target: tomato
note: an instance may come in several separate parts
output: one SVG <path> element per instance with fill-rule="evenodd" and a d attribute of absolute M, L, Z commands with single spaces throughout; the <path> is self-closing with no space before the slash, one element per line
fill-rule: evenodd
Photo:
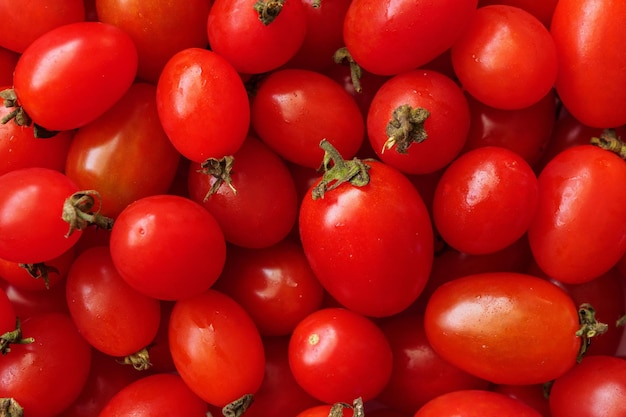
<path fill-rule="evenodd" d="M 520 401 L 495 392 L 483 390 L 461 390 L 444 394 L 435 398 L 422 407 L 413 417 L 445 417 L 449 416 L 470 417 L 498 417 L 505 416 L 528 417 L 541 417 L 538 411 Z"/>
<path fill-rule="evenodd" d="M 324 290 L 312 271 L 301 246 L 293 241 L 287 239 L 270 247 L 258 249 L 249 249 L 233 247 L 228 247 L 228 254 L 224 270 L 214 287 L 230 296 L 243 306 L 254 321 L 260 333 L 266 336 L 281 336 L 290 334 L 298 323 L 309 314 L 321 307 L 324 295 Z"/>
<path fill-rule="evenodd" d="M 332 171 L 327 171 L 323 181 L 318 181 L 301 203 L 299 222 L 299 232 L 305 253 L 313 271 L 325 289 L 342 305 L 354 311 L 370 316 L 389 316 L 402 311 L 415 301 L 426 284 L 433 260 L 433 232 L 429 214 L 418 192 L 404 175 L 388 165 L 375 161 L 359 162 L 342 160 L 333 149 L 327 149 L 335 163 Z M 352 169 L 359 174 L 355 178 L 344 174 Z M 354 185 L 349 182 L 358 179 L 364 182 Z M 334 176 L 338 182 L 328 180 Z"/>
<path fill-rule="evenodd" d="M 14 398 L 24 410 L 24 414 L 35 417 L 55 417 L 77 399 L 88 377 L 91 361 L 91 348 L 78 332 L 69 316 L 62 313 L 47 313 L 24 319 L 21 324 L 23 337 L 33 337 L 35 342 L 23 344 L 11 344 L 11 351 L 0 360 L 0 398 Z M 58 382 L 61 377 L 62 383 Z"/>
<path fill-rule="evenodd" d="M 169 339 L 171 352 L 177 371 L 188 386 L 205 401 L 221 408 L 247 394 L 254 394 L 261 386 L 265 370 L 265 362 L 263 342 L 254 323 L 246 311 L 231 298 L 216 290 L 209 290 L 199 295 L 177 301 L 174 307 L 170 318 Z"/>
<path fill-rule="evenodd" d="M 551 387 L 549 399 L 550 409 L 553 417 L 562 417 L 576 415 L 591 417 L 614 417 L 623 416 L 626 411 L 626 359 L 611 356 L 601 355 L 587 357 L 568 372 L 555 380 Z"/>
<path fill-rule="evenodd" d="M 99 414 L 100 417 L 113 417 L 125 415 L 130 415 L 138 417 L 163 417 L 177 415 L 192 417 L 205 417 L 208 408 L 205 402 L 190 390 L 180 376 L 173 374 L 155 374 L 144 377 L 125 386 L 108 401 Z"/>
<path fill-rule="evenodd" d="M 85 8 L 82 0 L 59 0 L 51 4 L 46 0 L 35 0 L 23 3 L 17 8 L 11 1 L 4 0 L 0 2 L 0 14 L 3 18 L 3 30 L 0 36 L 0 45 L 11 50 L 21 53 L 35 40 L 47 32 L 60 26 L 83 21 L 85 17 Z"/>
<path fill-rule="evenodd" d="M 617 52 L 613 46 L 626 42 L 626 34 L 621 23 L 626 16 L 626 3 L 618 0 L 610 0 L 599 3 L 593 0 L 566 0 L 558 2 L 554 12 L 550 30 L 555 44 L 560 68 L 555 84 L 556 90 L 563 104 L 572 115 L 582 123 L 588 126 L 602 128 L 615 127 L 626 124 L 626 111 L 617 103 L 622 103 L 626 98 L 626 80 L 620 70 L 626 63 L 626 56 Z M 597 66 L 599 61 L 612 63 L 610 65 Z"/>
<path fill-rule="evenodd" d="M 320 140 L 325 139 L 332 143 L 346 159 L 354 156 L 363 142 L 365 130 L 363 117 L 354 99 L 339 85 L 331 78 L 315 71 L 299 69 L 282 69 L 273 72 L 261 81 L 251 101 L 251 121 L 252 127 L 262 141 L 286 160 L 315 169 L 319 168 L 323 157 L 323 152 L 319 147 Z"/>
<path fill-rule="evenodd" d="M 111 259 L 108 246 L 89 248 L 80 254 L 71 266 L 66 283 L 66 296 L 71 317 L 82 336 L 96 349 L 111 356 L 122 357 L 134 354 L 148 346 L 154 338 L 158 330 L 160 317 L 160 306 L 158 300 L 146 296 L 136 291 L 127 284 L 117 271 Z"/>
<path fill-rule="evenodd" d="M 311 313 L 298 324 L 291 335 L 288 354 L 290 367 L 297 383 L 309 394 L 322 402 L 330 404 L 338 402 L 350 402 L 359 397 L 366 401 L 375 398 L 384 388 L 390 379 L 393 365 L 392 350 L 383 332 L 369 319 L 355 312 L 342 308 L 324 308 Z"/>
<path fill-rule="evenodd" d="M 292 229 L 296 221 L 299 203 L 294 182 L 290 172 L 282 159 L 255 136 L 249 136 L 241 147 L 234 155 L 231 163 L 203 168 L 202 164 L 194 162 L 189 165 L 188 182 L 190 198 L 205 207 L 217 220 L 227 241 L 238 246 L 253 248 L 269 247 L 284 239 Z"/>
<path fill-rule="evenodd" d="M 77 253 L 74 246 L 59 256 L 44 263 L 28 265 L 16 262 L 12 262 L 0 259 L 0 277 L 6 281 L 24 290 L 41 291 L 45 291 L 57 286 L 63 286 L 66 277 L 70 267 L 74 260 Z"/>
<path fill-rule="evenodd" d="M 553 158 L 544 168 L 538 178 L 539 190 L 539 202 L 536 214 L 528 231 L 528 236 L 534 258 L 541 270 L 549 276 L 565 283 L 584 283 L 608 271 L 616 264 L 626 251 L 626 224 L 620 220 L 626 215 L 626 197 L 623 192 L 623 185 L 626 180 L 626 164 L 619 156 L 593 145 L 581 145 L 566 149 Z"/>
<path fill-rule="evenodd" d="M 427 302 L 425 314 L 425 329 L 428 340 L 435 351 L 444 359 L 467 372 L 492 382 L 502 384 L 537 384 L 549 381 L 563 374 L 575 364 L 581 345 L 581 340 L 576 334 L 579 328 L 578 312 L 576 306 L 568 294 L 555 285 L 540 278 L 524 274 L 501 272 L 469 275 L 446 283 L 437 288 Z"/>
<path fill-rule="evenodd" d="M 437 185 L 433 202 L 433 219 L 436 228 L 445 242 L 459 251 L 471 254 L 486 254 L 501 250 L 514 243 L 525 234 L 534 218 L 538 203 L 538 180 L 531 166 L 518 154 L 503 147 L 487 146 L 470 151 L 457 158 L 446 169 Z"/>
<path fill-rule="evenodd" d="M 406 173 L 415 174 L 431 173 L 442 168 L 452 161 L 464 146 L 470 126 L 470 113 L 467 101 L 460 87 L 446 75 L 430 70 L 414 70 L 397 75 L 385 82 L 378 90 L 372 100 L 367 117 L 367 132 L 370 143 L 380 160 Z"/>
<path fill-rule="evenodd" d="M 135 79 L 137 68 L 137 52 L 132 39 L 123 31 L 111 25 L 99 22 L 79 22 L 58 27 L 47 32 L 30 44 L 21 56 L 15 68 L 14 87 L 18 102 L 35 124 L 49 130 L 56 131 L 71 130 L 85 125 L 101 115 L 123 96 Z M 85 56 L 89 56 L 90 60 L 85 60 Z"/>
<path fill-rule="evenodd" d="M 299 413 L 296 417 L 328 417 L 333 407 L 332 405 L 316 405 L 318 406 L 313 406 L 304 410 Z M 345 408 L 341 411 L 343 412 L 342 417 L 353 417 L 353 410 L 349 408 Z"/>
<path fill-rule="evenodd" d="M 429 62 L 451 47 L 460 37 L 468 25 L 477 7 L 477 0 L 447 0 L 443 1 L 405 0 L 392 3 L 375 0 L 353 0 L 347 12 L 343 30 L 345 44 L 355 61 L 366 70 L 375 74 L 391 75 L 415 69 Z"/>
<path fill-rule="evenodd" d="M 96 0 L 95 5 L 98 20 L 118 27 L 125 31 L 133 40 L 137 48 L 138 58 L 137 76 L 142 80 L 156 84 L 163 68 L 167 62 L 174 54 L 183 49 L 193 47 L 205 48 L 207 44 L 206 22 L 209 11 L 209 3 L 205 0 L 195 0 L 178 3 L 162 0 L 146 2 L 137 0 L 133 1 L 123 0 Z"/>
<path fill-rule="evenodd" d="M 549 93 L 557 77 L 558 63 L 556 49 L 549 31 L 536 17 L 522 9 L 506 5 L 490 5 L 478 9 L 468 29 L 451 48 L 452 61 L 455 72 L 466 91 L 484 104 L 501 109 L 518 109 L 530 106 L 538 102 Z"/>
<path fill-rule="evenodd" d="M 115 218 L 129 203 L 146 196 L 166 193 L 173 181 L 181 155 L 172 145 L 160 124 L 156 106 L 156 87 L 146 83 L 135 83 L 115 105 L 99 118 L 77 130 L 70 146 L 65 165 L 65 173 L 82 189 L 97 189 L 102 197 L 102 214 Z"/>
<path fill-rule="evenodd" d="M 478 0 L 478 6 L 481 7 L 494 4 L 503 4 L 520 8 L 530 13 L 538 19 L 548 28 L 550 28 L 552 16 L 559 0 L 546 0 L 539 2 L 532 0 Z"/>
<path fill-rule="evenodd" d="M 296 53 L 303 43 L 307 31 L 305 6 L 301 0 L 294 0 L 274 2 L 251 0 L 215 0 L 209 13 L 206 28 L 211 49 L 231 63 L 238 72 L 250 74 L 259 74 L 276 69 L 289 61 Z"/>
<path fill-rule="evenodd" d="M 243 143 L 247 135 L 250 119 L 250 110 L 248 98 L 243 82 L 234 68 L 226 59 L 212 51 L 200 48 L 186 48 L 176 53 L 165 65 L 157 83 L 157 110 L 162 126 L 175 148 L 185 157 L 193 161 L 201 163 L 210 158 L 219 159 L 235 153 Z"/>
<path fill-rule="evenodd" d="M 226 245 L 223 234 L 215 218 L 201 206 L 189 199 L 172 195 L 156 195 L 142 198 L 127 206 L 117 218 L 111 232 L 110 247 L 112 261 L 124 280 L 134 289 L 150 297 L 166 300 L 175 300 L 200 294 L 209 288 L 216 281 L 224 266 L 226 254 Z"/>

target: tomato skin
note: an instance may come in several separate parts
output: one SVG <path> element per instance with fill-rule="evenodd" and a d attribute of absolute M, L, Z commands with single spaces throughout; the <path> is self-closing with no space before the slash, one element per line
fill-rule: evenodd
<path fill-rule="evenodd" d="M 411 70 L 426 64 L 452 46 L 466 28 L 477 7 L 477 0 L 449 1 L 449 0 L 433 2 L 421 0 L 405 0 L 391 3 L 374 0 L 356 0 L 351 3 L 344 22 L 344 41 L 354 60 L 367 71 L 381 75 L 392 75 Z"/>
<path fill-rule="evenodd" d="M 24 51 L 17 63 L 14 78 L 14 89 L 20 104 L 35 123 L 49 130 L 56 131 L 72 130 L 93 121 L 107 110 L 124 95 L 135 79 L 137 68 L 137 51 L 132 39 L 123 31 L 114 26 L 99 22 L 81 22 L 61 26 L 48 32 L 37 39 Z M 90 60 L 85 60 L 85 56 L 89 56 Z"/>
<path fill-rule="evenodd" d="M 369 184 L 358 188 L 346 182 L 313 201 L 310 190 L 300 207 L 299 230 L 304 251 L 313 271 L 329 294 L 345 307 L 365 315 L 380 317 L 396 314 L 413 303 L 425 286 L 433 260 L 433 230 L 428 212 L 420 195 L 406 177 L 394 168 L 377 161 L 368 161 L 370 179 Z"/>
<path fill-rule="evenodd" d="M 134 83 L 120 100 L 102 116 L 77 130 L 69 148 L 65 164 L 65 173 L 82 189 L 97 189 L 102 197 L 102 215 L 114 218 L 130 203 L 145 196 L 166 193 L 173 181 L 181 155 L 172 145 L 161 126 L 156 107 L 156 87 L 146 83 Z"/>
<path fill-rule="evenodd" d="M 446 360 L 467 372 L 492 382 L 502 384 L 537 384 L 546 382 L 563 374 L 574 365 L 581 345 L 581 339 L 575 335 L 579 327 L 577 307 L 566 293 L 555 285 L 537 277 L 518 273 L 485 273 L 466 276 L 453 280 L 438 287 L 428 301 L 425 313 L 425 328 L 427 337 L 434 350 Z"/>
<path fill-rule="evenodd" d="M 247 93 L 242 80 L 236 70 L 226 59 L 211 51 L 200 48 L 187 48 L 176 53 L 166 64 L 157 83 L 157 109 L 162 126 L 175 148 L 185 157 L 193 161 L 201 163 L 210 158 L 221 158 L 235 153 L 243 143 L 247 136 L 250 120 L 250 108 Z"/>
<path fill-rule="evenodd" d="M 505 416 L 528 417 L 541 417 L 538 411 L 520 401 L 495 392 L 483 390 L 462 390 L 444 394 L 430 401 L 415 413 L 414 417 L 442 417 L 446 416 L 471 417 L 500 417 Z"/>
<path fill-rule="evenodd" d="M 382 390 L 390 379 L 392 368 L 392 353 L 391 348 L 383 332 L 369 319 L 359 314 L 344 308 L 324 308 L 313 312 L 298 324 L 291 335 L 288 354 L 290 367 L 295 379 L 304 390 L 320 401 L 329 404 L 340 402 L 350 403 L 359 396 L 365 401 L 375 398 Z"/>
<path fill-rule="evenodd" d="M 532 0 L 479 0 L 478 7 L 481 7 L 492 4 L 505 4 L 511 6 L 518 7 L 523 9 L 530 13 L 538 19 L 548 28 L 550 28 L 553 12 L 559 0 L 546 0 L 539 2 Z"/>
<path fill-rule="evenodd" d="M 581 145 L 566 149 L 553 158 L 544 168 L 538 177 L 539 191 L 539 203 L 536 215 L 528 231 L 528 237 L 535 260 L 542 271 L 549 276 L 562 282 L 574 284 L 586 282 L 608 271 L 616 264 L 626 251 L 626 225 L 622 220 L 626 214 L 626 196 L 623 192 L 623 185 L 626 180 L 626 164 L 619 156 L 592 145 Z M 597 211 L 601 206 L 602 214 Z"/>
<path fill-rule="evenodd" d="M 197 296 L 180 300 L 175 304 L 170 317 L 169 340 L 173 360 L 178 372 L 187 385 L 198 395 L 207 402 L 216 406 L 222 407 L 246 394 L 254 394 L 262 384 L 265 368 L 264 348 L 262 340 L 254 323 L 246 311 L 231 298 L 220 292 L 211 289 Z"/>
<path fill-rule="evenodd" d="M 111 257 L 116 268 L 127 283 L 136 290 L 150 297 L 165 300 L 175 300 L 200 294 L 209 288 L 216 281 L 224 266 L 226 254 L 226 245 L 222 231 L 213 216 L 200 205 L 183 197 L 171 195 L 153 195 L 136 201 L 123 210 L 117 218 L 111 232 L 110 243 Z"/>
<path fill-rule="evenodd" d="M 626 17 L 626 4 L 618 0 L 603 1 L 599 3 L 593 0 L 567 0 L 558 2 L 554 12 L 550 30 L 556 46 L 560 70 L 555 85 L 558 94 L 564 105 L 579 121 L 588 126 L 602 128 L 615 127 L 626 124 L 626 111 L 618 104 L 626 101 L 626 81 L 621 70 L 626 64 L 626 57 L 612 46 L 626 43 L 626 34 L 622 23 Z M 611 65 L 597 66 L 599 60 L 612 63 Z"/>

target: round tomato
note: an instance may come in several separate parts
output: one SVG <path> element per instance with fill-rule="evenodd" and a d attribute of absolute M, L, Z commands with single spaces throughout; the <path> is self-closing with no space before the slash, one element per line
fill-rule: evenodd
<path fill-rule="evenodd" d="M 500 417 L 504 416 L 527 417 L 541 417 L 541 414 L 533 408 L 520 401 L 499 393 L 485 390 L 461 390 L 444 394 L 433 399 L 426 404 L 415 413 L 414 417 L 444 417 L 451 416 L 474 417 Z"/>
<path fill-rule="evenodd" d="M 444 359 L 467 372 L 492 382 L 503 384 L 537 384 L 547 382 L 565 373 L 575 364 L 581 347 L 581 338 L 576 335 L 579 329 L 578 310 L 570 296 L 557 286 L 541 278 L 519 273 L 485 273 L 466 276 L 443 284 L 436 289 L 427 302 L 425 314 L 425 329 L 428 340 L 435 351 Z"/>

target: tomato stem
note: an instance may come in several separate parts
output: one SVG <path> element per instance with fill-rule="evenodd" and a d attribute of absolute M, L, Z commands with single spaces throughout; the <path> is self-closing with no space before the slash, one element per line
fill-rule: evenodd
<path fill-rule="evenodd" d="M 626 143 L 622 141 L 620 137 L 618 137 L 614 129 L 605 129 L 602 134 L 598 137 L 591 137 L 590 143 L 604 149 L 614 153 L 621 157 L 622 159 L 626 159 Z"/>
<path fill-rule="evenodd" d="M 338 64 L 348 64 L 350 67 L 351 81 L 356 92 L 361 93 L 362 91 L 362 87 L 360 81 L 362 77 L 362 68 L 355 61 L 346 47 L 341 47 L 334 53 L 333 58 L 334 62 Z"/>
<path fill-rule="evenodd" d="M 389 150 L 395 146 L 397 153 L 406 154 L 410 146 L 414 143 L 420 143 L 427 139 L 428 135 L 424 127 L 424 123 L 430 115 L 429 111 L 421 107 L 414 108 L 407 104 L 404 104 L 395 109 L 392 113 L 392 118 L 389 122 L 386 128 L 386 132 L 388 139 L 383 146 L 382 152 Z"/>
<path fill-rule="evenodd" d="M 111 230 L 113 225 L 114 220 L 100 214 L 101 207 L 102 203 L 100 194 L 94 190 L 84 190 L 76 193 L 66 199 L 63 206 L 62 217 L 69 225 L 69 230 L 65 237 L 68 237 L 77 230 L 82 230 L 88 226 L 93 225 L 107 230 Z M 95 213 L 92 209 L 98 201 L 98 207 Z"/>
<path fill-rule="evenodd" d="M 52 266 L 49 266 L 42 262 L 43 263 L 26 264 L 20 263 L 19 266 L 27 271 L 29 275 L 35 279 L 43 279 L 46 289 L 49 289 L 49 272 L 56 273 L 58 276 L 59 272 L 58 269 Z"/>
<path fill-rule="evenodd" d="M 282 10 L 285 0 L 259 0 L 253 5 L 254 9 L 258 14 L 259 20 L 266 26 L 273 22 L 278 16 Z"/>
<path fill-rule="evenodd" d="M 230 156 L 226 156 L 220 159 L 210 158 L 201 164 L 201 169 L 196 172 L 198 172 L 215 178 L 216 180 L 211 186 L 203 200 L 206 202 L 210 197 L 212 195 L 218 191 L 222 184 L 227 184 L 235 195 L 237 191 L 232 182 L 231 174 L 234 162 L 234 157 Z"/>
<path fill-rule="evenodd" d="M 0 416 L 5 417 L 24 417 L 24 411 L 20 404 L 13 398 L 0 398 Z"/>
<path fill-rule="evenodd" d="M 149 370 L 152 366 L 149 356 L 148 348 L 144 348 L 139 351 L 133 354 L 127 356 L 119 363 L 126 365 L 131 365 L 135 369 L 139 371 Z"/>
<path fill-rule="evenodd" d="M 238 399 L 228 404 L 222 408 L 222 414 L 226 417 L 241 417 L 254 401 L 254 396 L 251 394 L 246 394 Z"/>
<path fill-rule="evenodd" d="M 321 7 L 321 0 L 315 0 L 312 2 L 312 6 L 313 8 L 317 8 Z"/>
<path fill-rule="evenodd" d="M 608 330 L 608 325 L 597 321 L 595 317 L 595 310 L 589 303 L 584 303 L 580 305 L 578 312 L 580 327 L 575 336 L 581 337 L 582 341 L 577 361 L 580 362 L 586 353 L 591 343 L 592 338 L 604 333 Z"/>
<path fill-rule="evenodd" d="M 347 404 L 349 403 L 340 402 L 333 404 L 329 413 L 329 417 L 343 417 L 343 409 L 352 409 L 353 413 L 353 417 L 364 417 L 364 405 L 361 396 L 353 401 L 353 405 Z"/>
<path fill-rule="evenodd" d="M 320 143 L 320 147 L 325 151 L 321 168 L 325 171 L 319 184 L 312 190 L 312 197 L 314 200 L 324 197 L 325 192 L 332 190 L 336 188 L 343 183 L 348 182 L 354 186 L 360 187 L 368 184 L 370 179 L 368 172 L 370 167 L 361 160 L 355 158 L 349 161 L 344 160 L 336 148 L 327 140 L 323 139 Z M 331 160 L 333 164 L 331 167 Z"/>
<path fill-rule="evenodd" d="M 31 337 L 27 338 L 23 338 L 22 335 L 21 323 L 19 319 L 20 318 L 16 318 L 16 327 L 14 330 L 7 332 L 0 336 L 0 353 L 5 356 L 11 350 L 10 347 L 11 344 L 29 344 L 34 342 L 34 338 Z"/>

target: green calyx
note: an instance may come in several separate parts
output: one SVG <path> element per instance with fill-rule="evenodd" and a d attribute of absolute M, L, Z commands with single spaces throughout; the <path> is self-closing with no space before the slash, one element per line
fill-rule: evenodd
<path fill-rule="evenodd" d="M 370 177 L 368 171 L 370 166 L 361 160 L 357 158 L 348 161 L 344 160 L 338 151 L 332 144 L 324 138 L 319 145 L 325 152 L 321 168 L 324 172 L 321 180 L 317 186 L 313 188 L 312 195 L 313 199 L 323 198 L 325 193 L 334 189 L 346 182 L 352 184 L 353 186 L 360 187 L 367 185 L 370 181 Z"/>

